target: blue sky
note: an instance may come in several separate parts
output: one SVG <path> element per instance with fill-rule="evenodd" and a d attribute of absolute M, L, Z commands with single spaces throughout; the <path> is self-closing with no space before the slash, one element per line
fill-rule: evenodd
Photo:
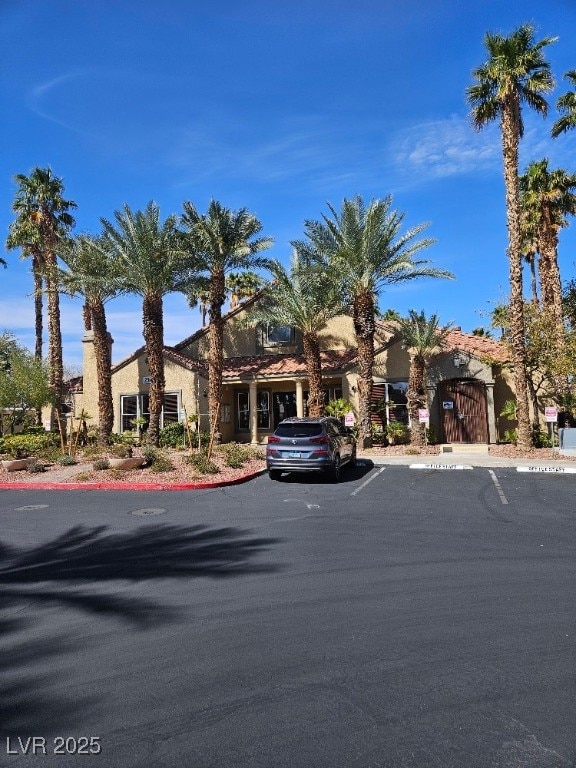
<path fill-rule="evenodd" d="M 552 141 L 549 134 L 557 96 L 567 88 L 562 74 L 576 67 L 576 6 L 572 0 L 414 0 L 409 4 L 380 0 L 286 2 L 282 0 L 221 0 L 212 4 L 196 0 L 134 1 L 4 0 L 0 5 L 0 140 L 0 231 L 4 240 L 12 215 L 13 175 L 48 166 L 64 180 L 66 195 L 78 203 L 76 232 L 100 232 L 100 217 L 109 218 L 127 202 L 134 210 L 155 199 L 164 215 L 180 212 L 185 199 L 205 211 L 212 197 L 232 208 L 246 207 L 258 216 L 276 244 L 268 255 L 287 261 L 291 240 L 301 237 L 304 219 L 320 218 L 328 201 L 338 207 L 345 196 L 392 197 L 395 208 L 405 213 L 405 227 L 430 222 L 426 234 L 438 241 L 424 255 L 456 275 L 456 281 L 422 280 L 391 288 L 381 296 L 380 308 L 427 310 L 468 330 L 487 324 L 490 308 L 505 297 L 508 276 L 501 150 L 497 125 L 475 134 L 470 125 L 465 93 L 473 69 L 485 60 L 483 37 L 486 30 L 508 34 L 523 22 L 534 23 L 538 37 L 559 36 L 547 53 L 558 82 L 547 121 L 525 114 L 526 134 L 521 150 L 521 166 L 547 156 L 551 166 L 576 171 L 576 132 Z M 10 268 L 1 271 L 0 328 L 12 331 L 24 344 L 33 347 L 32 282 L 28 264 L 13 251 L 5 256 Z M 135 297 L 109 302 L 107 310 L 115 363 L 142 344 L 140 300 Z M 199 328 L 199 313 L 188 308 L 182 295 L 165 300 L 165 339 L 170 345 Z M 66 363 L 74 368 L 81 364 L 81 301 L 62 300 L 62 323 Z M 564 280 L 576 276 L 575 225 L 561 235 L 560 264 Z"/>

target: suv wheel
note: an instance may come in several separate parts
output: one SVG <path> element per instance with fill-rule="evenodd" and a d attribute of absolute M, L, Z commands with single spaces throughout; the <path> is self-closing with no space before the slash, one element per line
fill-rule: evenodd
<path fill-rule="evenodd" d="M 332 476 L 332 480 L 334 483 L 338 483 L 340 479 L 341 475 L 341 462 L 340 457 L 337 453 L 333 460 L 333 465 L 331 474 Z"/>

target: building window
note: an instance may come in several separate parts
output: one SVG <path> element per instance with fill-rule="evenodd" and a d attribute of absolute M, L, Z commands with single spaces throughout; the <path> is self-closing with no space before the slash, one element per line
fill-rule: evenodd
<path fill-rule="evenodd" d="M 408 387 L 408 381 L 397 381 L 395 382 L 375 382 L 373 387 L 372 398 L 372 412 L 373 416 L 372 420 L 375 426 L 379 429 L 384 429 L 386 425 L 392 422 L 400 422 L 409 426 L 409 415 L 407 405 L 407 399 L 406 395 Z"/>
<path fill-rule="evenodd" d="M 294 344 L 294 331 L 291 327 L 267 323 L 263 329 L 263 346 L 282 346 Z"/>
<path fill-rule="evenodd" d="M 270 394 L 267 390 L 262 390 L 257 392 L 257 411 L 258 415 L 257 420 L 258 430 L 270 430 Z"/>
<path fill-rule="evenodd" d="M 237 427 L 239 432 L 245 431 L 249 431 L 250 425 L 249 394 L 247 391 L 242 391 L 237 393 Z"/>
<path fill-rule="evenodd" d="M 149 394 L 128 395 L 121 396 L 121 431 L 133 431 L 134 427 L 133 420 L 142 418 L 146 420 L 145 424 L 141 426 L 141 431 L 145 431 L 148 426 L 150 413 L 149 406 Z M 176 422 L 179 420 L 179 397 L 177 393 L 166 393 L 164 396 L 163 407 L 160 419 L 160 428 L 169 423 Z"/>

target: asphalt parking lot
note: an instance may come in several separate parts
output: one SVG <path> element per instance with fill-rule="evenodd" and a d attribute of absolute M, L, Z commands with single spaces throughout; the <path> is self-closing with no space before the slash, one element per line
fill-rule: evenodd
<path fill-rule="evenodd" d="M 346 473 L 338 486 L 308 475 L 274 482 L 264 475 L 242 486 L 193 492 L 0 491 L 0 724 L 0 765 L 24 766 L 68 765 L 231 767 L 418 767 L 562 768 L 576 765 L 575 691 L 576 475 L 523 474 L 510 467 L 458 471 L 367 465 Z"/>

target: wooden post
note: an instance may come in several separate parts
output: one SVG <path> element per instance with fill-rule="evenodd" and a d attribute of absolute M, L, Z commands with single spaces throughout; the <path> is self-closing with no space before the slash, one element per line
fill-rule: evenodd
<path fill-rule="evenodd" d="M 182 408 L 184 412 L 185 418 L 185 431 L 188 438 L 190 449 L 192 453 L 193 447 L 193 443 L 192 436 L 186 408 L 183 404 Z"/>
<path fill-rule="evenodd" d="M 211 431 L 210 440 L 208 449 L 207 453 L 207 457 L 208 461 L 211 458 L 216 431 L 218 430 L 219 422 L 220 406 L 220 402 L 217 403 L 216 413 L 213 427 Z"/>

